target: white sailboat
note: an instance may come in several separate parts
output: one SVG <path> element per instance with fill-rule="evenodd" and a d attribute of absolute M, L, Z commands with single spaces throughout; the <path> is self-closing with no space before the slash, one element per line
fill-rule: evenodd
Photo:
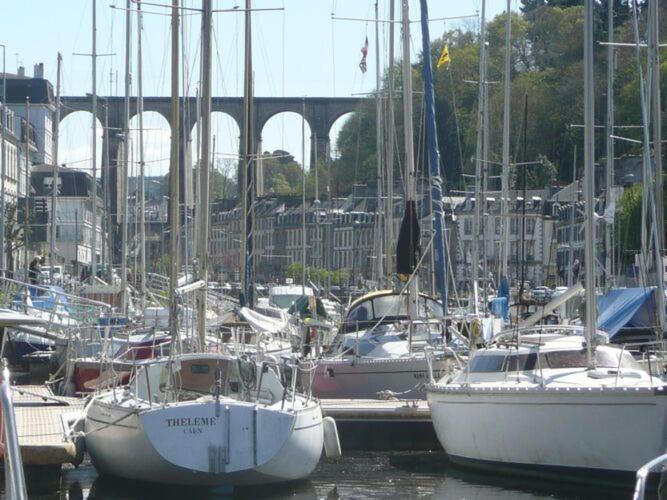
<path fill-rule="evenodd" d="M 284 389 L 275 368 L 226 355 L 194 353 L 148 362 L 139 368 L 129 385 L 111 390 L 94 397 L 87 410 L 85 421 L 86 445 L 95 466 L 101 473 L 150 482 L 199 485 L 236 485 L 270 483 L 306 478 L 319 462 L 324 440 L 323 417 L 317 400 L 295 393 L 294 386 Z"/>
<path fill-rule="evenodd" d="M 435 430 L 442 445 L 453 460 L 478 465 L 491 465 L 541 473 L 554 472 L 559 475 L 582 472 L 586 475 L 632 473 L 652 458 L 665 452 L 667 444 L 667 386 L 659 379 L 651 376 L 622 348 L 605 344 L 604 337 L 596 333 L 594 257 L 595 236 L 593 166 L 593 83 L 592 46 L 593 0 L 587 0 L 585 6 L 585 113 L 586 287 L 587 302 L 585 328 L 533 326 L 527 329 L 517 329 L 500 335 L 487 347 L 474 352 L 466 369 L 454 377 L 446 377 L 426 388 Z"/>

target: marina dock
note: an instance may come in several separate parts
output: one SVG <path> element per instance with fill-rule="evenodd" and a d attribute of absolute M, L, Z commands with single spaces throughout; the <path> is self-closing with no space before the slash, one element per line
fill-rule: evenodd
<path fill-rule="evenodd" d="M 427 401 L 419 400 L 338 399 L 322 399 L 321 404 L 323 414 L 336 419 L 342 450 L 391 450 L 412 451 L 435 450 L 440 448 L 432 423 Z"/>
<path fill-rule="evenodd" d="M 61 465 L 67 463 L 79 464 L 83 457 L 83 449 L 77 449 L 74 443 L 65 440 L 68 423 L 76 420 L 82 412 L 84 405 L 84 399 L 67 397 L 53 396 L 46 386 L 34 385 L 16 386 L 12 388 L 20 449 L 24 465 L 29 466 L 50 466 L 59 470 Z"/>

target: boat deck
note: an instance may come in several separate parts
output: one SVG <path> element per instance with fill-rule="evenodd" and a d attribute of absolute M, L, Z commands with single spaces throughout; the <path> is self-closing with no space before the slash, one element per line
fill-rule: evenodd
<path fill-rule="evenodd" d="M 39 385 L 12 386 L 13 399 L 15 411 L 19 442 L 24 465 L 59 465 L 65 463 L 74 463 L 77 459 L 77 450 L 73 443 L 65 440 L 68 421 L 74 421 L 82 412 L 84 405 L 84 400 L 80 398 L 54 396 L 47 387 Z"/>
<path fill-rule="evenodd" d="M 339 436 L 343 450 L 389 450 L 420 451 L 441 449 L 433 427 L 427 401 L 420 400 L 339 399 L 322 399 L 321 404 L 323 414 L 335 419 L 339 432 Z"/>

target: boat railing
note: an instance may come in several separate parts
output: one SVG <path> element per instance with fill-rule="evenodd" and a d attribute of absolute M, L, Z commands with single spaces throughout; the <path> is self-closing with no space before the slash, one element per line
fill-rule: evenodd
<path fill-rule="evenodd" d="M 50 325 L 57 326 L 57 321 L 62 322 L 73 320 L 80 322 L 96 322 L 99 316 L 111 310 L 108 304 L 70 294 L 64 291 L 43 285 L 26 283 L 12 278 L 0 277 L 0 302 L 4 302 L 10 308 L 26 313 L 31 313 L 49 314 L 45 319 Z M 40 305 L 33 305 L 34 300 L 42 301 Z M 49 299 L 46 303 L 44 299 Z"/>
<path fill-rule="evenodd" d="M 633 497 L 633 500 L 644 500 L 646 493 L 646 485 L 649 475 L 654 472 L 665 472 L 667 469 L 667 453 L 653 459 L 644 465 L 637 471 L 635 489 Z"/>
<path fill-rule="evenodd" d="M 2 418 L 2 434 L 3 440 L 2 445 L 4 457 L 5 473 L 5 490 L 6 498 L 22 500 L 27 498 L 26 487 L 21 454 L 18 440 L 18 436 L 14 410 L 10 380 L 10 372 L 5 366 L 2 373 L 2 380 L 0 384 L 0 399 Z"/>
<path fill-rule="evenodd" d="M 654 357 L 653 361 L 653 365 L 662 366 L 662 370 L 667 369 L 667 341 L 661 340 L 656 340 L 652 341 L 647 341 L 623 344 L 620 353 L 616 372 L 615 385 L 617 385 L 619 377 L 621 374 L 621 367 L 624 351 L 639 350 L 642 354 L 642 360 L 646 362 L 647 366 L 647 370 L 650 376 L 651 384 L 653 384 L 653 377 L 652 356 Z M 658 373 L 657 376 L 664 376 L 666 373 Z"/>

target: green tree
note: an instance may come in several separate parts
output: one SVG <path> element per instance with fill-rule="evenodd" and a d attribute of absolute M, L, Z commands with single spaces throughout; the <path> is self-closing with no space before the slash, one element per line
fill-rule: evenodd
<path fill-rule="evenodd" d="M 623 260 L 626 264 L 630 264 L 633 259 L 632 254 L 639 252 L 641 245 L 641 221 L 642 199 L 643 195 L 642 186 L 638 184 L 630 187 L 625 190 L 619 201 L 615 217 L 616 240 L 623 250 Z"/>

